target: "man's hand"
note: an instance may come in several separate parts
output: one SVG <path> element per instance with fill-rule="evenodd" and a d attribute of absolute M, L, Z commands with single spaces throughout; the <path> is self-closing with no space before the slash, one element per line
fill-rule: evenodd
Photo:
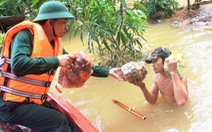
<path fill-rule="evenodd" d="M 175 60 L 173 60 L 169 57 L 165 59 L 165 63 L 167 64 L 167 68 L 170 73 L 170 74 L 177 73 L 177 61 Z"/>
<path fill-rule="evenodd" d="M 141 88 L 142 89 L 146 87 L 144 81 L 143 83 L 143 79 L 141 77 L 140 79 L 136 79 L 131 82 L 129 82 Z"/>
<path fill-rule="evenodd" d="M 73 67 L 73 62 L 74 56 L 70 54 L 63 54 L 65 55 L 61 55 L 57 57 L 59 62 L 59 66 L 66 67 L 69 69 L 71 69 L 72 65 Z"/>
<path fill-rule="evenodd" d="M 124 77 L 122 73 L 121 72 L 121 68 L 113 68 L 109 70 L 109 75 L 120 81 L 124 81 Z"/>

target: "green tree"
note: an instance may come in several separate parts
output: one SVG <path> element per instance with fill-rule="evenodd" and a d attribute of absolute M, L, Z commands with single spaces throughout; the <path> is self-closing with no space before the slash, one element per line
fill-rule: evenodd
<path fill-rule="evenodd" d="M 125 0 L 58 0 L 65 3 L 69 9 L 76 17 L 75 21 L 70 23 L 70 34 L 75 36 L 80 33 L 80 38 L 83 43 L 85 43 L 85 37 L 88 47 L 88 51 L 102 57 L 97 57 L 96 61 L 99 65 L 107 67 L 114 67 L 119 66 L 130 60 L 137 60 L 142 58 L 142 43 L 143 39 L 144 28 L 147 24 L 147 18 L 146 14 L 147 10 L 146 7 L 137 0 L 134 1 L 134 6 L 131 8 L 128 7 Z M 42 0 L 44 1 L 36 0 L 5 0 L 4 2 L 0 2 L 1 6 L 0 11 L 3 15 L 13 15 L 18 13 L 26 15 L 28 19 L 33 19 L 38 12 L 38 10 L 41 4 L 50 0 Z M 11 9 L 4 12 L 4 11 L 9 8 Z"/>
<path fill-rule="evenodd" d="M 88 46 L 88 52 L 100 55 L 94 60 L 100 65 L 106 67 L 113 67 L 120 66 L 129 61 L 133 60 L 135 61 L 142 58 L 142 43 L 143 38 L 144 28 L 147 24 L 147 18 L 146 13 L 147 9 L 139 1 L 135 1 L 133 8 L 129 8 L 124 0 L 89 0 L 91 1 L 83 0 L 76 0 L 72 1 L 68 1 L 67 3 L 72 11 L 73 11 L 75 16 L 78 23 L 74 23 L 71 27 L 70 31 L 74 31 L 75 36 L 78 32 L 80 35 L 81 41 L 84 42 L 85 35 Z"/>

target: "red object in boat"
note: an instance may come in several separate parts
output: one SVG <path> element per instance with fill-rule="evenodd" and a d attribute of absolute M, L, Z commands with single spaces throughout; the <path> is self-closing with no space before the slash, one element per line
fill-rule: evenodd
<path fill-rule="evenodd" d="M 81 114 L 83 113 L 81 113 L 73 106 L 69 103 L 56 93 L 52 91 L 49 91 L 48 96 L 48 101 L 53 105 L 61 112 L 70 120 L 75 123 L 75 124 L 77 127 L 77 132 L 98 132 L 98 129 L 94 127 L 90 121 Z"/>

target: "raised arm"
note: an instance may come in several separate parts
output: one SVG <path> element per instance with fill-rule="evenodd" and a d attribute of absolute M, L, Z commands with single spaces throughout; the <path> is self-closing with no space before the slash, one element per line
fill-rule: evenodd
<path fill-rule="evenodd" d="M 185 74 L 181 80 L 180 79 L 178 75 L 178 73 L 171 73 L 171 75 L 173 83 L 174 96 L 176 101 L 178 105 L 184 105 L 186 102 L 188 98 L 188 94 L 187 83 L 187 78 Z"/>
<path fill-rule="evenodd" d="M 187 82 L 187 78 L 185 74 L 181 79 L 179 76 L 177 70 L 177 62 L 170 59 L 166 59 L 167 64 L 169 72 L 170 72 L 173 84 L 174 97 L 176 101 L 177 104 L 180 105 L 184 105 L 186 102 L 188 98 L 188 93 Z"/>

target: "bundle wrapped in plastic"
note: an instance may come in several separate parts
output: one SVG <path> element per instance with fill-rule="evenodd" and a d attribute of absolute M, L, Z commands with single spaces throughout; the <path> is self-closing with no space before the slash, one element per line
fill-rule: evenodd
<path fill-rule="evenodd" d="M 58 83 L 64 88 L 77 88 L 83 86 L 86 81 L 88 80 L 91 75 L 93 71 L 92 70 L 92 63 L 91 59 L 87 56 L 86 55 L 84 52 L 80 51 L 73 54 L 75 59 L 73 61 L 73 67 L 70 69 L 69 69 L 65 67 L 61 67 L 59 72 Z"/>
<path fill-rule="evenodd" d="M 121 67 L 121 70 L 124 76 L 125 80 L 129 82 L 133 82 L 133 80 L 137 79 L 141 79 L 142 82 L 145 78 L 147 73 L 147 71 L 144 64 L 146 63 L 142 62 L 136 62 L 130 61 L 132 62 L 129 62 L 125 64 Z"/>
<path fill-rule="evenodd" d="M 177 61 L 177 69 L 179 77 L 182 78 L 182 77 L 185 73 L 185 72 L 187 65 L 186 59 L 184 57 L 180 52 L 179 54 L 177 50 L 173 50 L 171 55 L 168 57 L 171 59 Z M 165 62 L 164 64 L 164 68 L 168 76 L 171 78 L 171 76 L 167 68 L 167 64 Z"/>

